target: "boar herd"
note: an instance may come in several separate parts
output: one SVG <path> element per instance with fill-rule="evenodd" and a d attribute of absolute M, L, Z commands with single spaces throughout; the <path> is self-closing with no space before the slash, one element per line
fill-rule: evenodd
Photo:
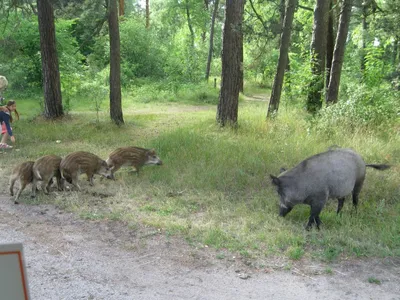
<path fill-rule="evenodd" d="M 315 224 L 319 230 L 321 222 L 319 214 L 330 197 L 338 200 L 338 215 L 344 204 L 344 200 L 347 195 L 352 194 L 353 206 L 357 208 L 359 194 L 363 185 L 366 173 L 366 167 L 371 167 L 381 171 L 387 169 L 391 166 L 384 164 L 366 164 L 361 156 L 351 149 L 335 148 L 312 156 L 302 161 L 296 166 L 289 170 L 283 170 L 279 176 L 270 175 L 272 182 L 280 196 L 279 215 L 284 217 L 298 204 L 306 204 L 311 206 L 311 213 L 306 227 L 307 231 Z M 79 174 L 86 173 L 89 183 L 93 185 L 93 174 L 99 174 L 107 178 L 115 180 L 114 173 L 124 166 L 132 166 L 138 173 L 141 166 L 150 164 L 159 165 L 163 163 L 152 148 L 152 150 L 136 147 L 123 147 L 115 150 L 111 153 L 106 161 L 92 153 L 80 151 L 71 153 L 64 158 L 54 155 L 46 155 L 34 161 L 27 161 L 17 166 L 12 173 L 10 181 L 10 192 L 13 196 L 13 188 L 15 181 L 19 178 L 21 187 L 16 196 L 15 203 L 23 190 L 28 183 L 32 183 L 32 197 L 36 196 L 37 182 L 42 181 L 42 190 L 47 194 L 53 178 L 57 179 L 58 190 L 64 190 L 66 181 L 79 190 L 78 179 Z"/>
<path fill-rule="evenodd" d="M 30 161 L 24 162 L 16 166 L 13 170 L 10 179 L 10 195 L 14 196 L 14 184 L 18 179 L 20 182 L 20 188 L 14 200 L 16 204 L 21 193 L 30 182 L 32 186 L 31 198 L 36 196 L 37 187 L 38 181 L 42 182 L 41 186 L 44 193 L 47 194 L 55 176 L 59 191 L 65 190 L 66 181 L 79 191 L 81 189 L 78 183 L 78 179 L 79 175 L 85 173 L 90 185 L 93 185 L 93 178 L 96 173 L 110 179 L 115 179 L 114 173 L 123 166 L 131 166 L 138 172 L 143 165 L 161 165 L 162 162 L 157 155 L 154 149 L 147 149 L 136 147 L 123 147 L 115 150 L 111 153 L 106 161 L 105 161 L 95 154 L 89 152 L 81 151 L 72 152 L 63 158 L 56 155 L 46 155 L 37 159 L 36 161 Z"/>

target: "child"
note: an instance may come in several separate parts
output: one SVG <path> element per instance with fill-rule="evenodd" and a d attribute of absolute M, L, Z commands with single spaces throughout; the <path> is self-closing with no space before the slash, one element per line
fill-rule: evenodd
<path fill-rule="evenodd" d="M 15 143 L 15 138 L 13 135 L 12 130 L 10 124 L 13 121 L 12 112 L 14 112 L 17 118 L 18 119 L 19 119 L 19 115 L 16 109 L 16 102 L 13 100 L 9 100 L 6 105 L 7 106 L 1 106 L 0 109 L 0 123 L 4 124 L 6 131 L 5 129 L 4 134 L 2 129 L 2 133 L 3 135 L 2 137 L 0 145 L 0 149 L 9 149 L 13 147 L 11 146 L 6 143 L 9 136 L 13 143 Z"/>

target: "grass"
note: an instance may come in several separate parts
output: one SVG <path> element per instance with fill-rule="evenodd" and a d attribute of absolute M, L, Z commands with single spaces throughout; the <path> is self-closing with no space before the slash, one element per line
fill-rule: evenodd
<path fill-rule="evenodd" d="M 221 128 L 215 124 L 216 107 L 203 104 L 202 109 L 195 109 L 187 104 L 171 103 L 138 102 L 128 98 L 124 107 L 125 126 L 119 127 L 111 125 L 107 111 L 101 111 L 98 122 L 90 102 L 80 102 L 78 111 L 73 110 L 64 120 L 56 122 L 45 121 L 37 116 L 38 109 L 28 100 L 17 101 L 22 118 L 13 124 L 19 150 L 1 154 L 0 169 L 9 170 L 18 163 L 47 154 L 65 155 L 76 150 L 90 151 L 105 159 L 111 151 L 120 146 L 131 145 L 154 148 L 164 162 L 163 166 L 144 167 L 139 176 L 125 168 L 116 173 L 117 181 L 102 180 L 97 176 L 93 188 L 81 177 L 82 192 L 53 193 L 49 196 L 41 194 L 33 202 L 29 198 L 29 186 L 19 200 L 32 205 L 43 203 L 53 203 L 88 220 L 106 219 L 123 221 L 128 224 L 151 226 L 162 232 L 181 236 L 194 245 L 215 247 L 220 258 L 226 249 L 251 258 L 283 254 L 294 261 L 306 257 L 327 261 L 351 257 L 400 256 L 399 185 L 400 136 L 360 129 L 350 132 L 343 128 L 337 128 L 337 134 L 328 136 L 310 129 L 303 111 L 288 108 L 282 111 L 276 120 L 265 122 L 266 102 L 241 101 L 239 111 L 239 125 L 237 129 Z M 305 158 L 326 149 L 332 145 L 353 148 L 361 154 L 368 163 L 389 163 L 395 166 L 386 172 L 368 170 L 365 184 L 361 194 L 358 212 L 352 210 L 350 198 L 346 200 L 342 215 L 336 216 L 337 201 L 330 202 L 323 210 L 321 216 L 323 223 L 321 230 L 304 231 L 304 226 L 309 215 L 309 207 L 300 205 L 284 218 L 278 216 L 278 195 L 270 183 L 269 174 L 278 174 L 281 166 L 292 167 Z M 5 173 L 0 180 L 2 186 L 6 185 L 9 174 Z"/>
<path fill-rule="evenodd" d="M 368 278 L 368 282 L 371 283 L 379 285 L 381 284 L 381 281 L 378 279 L 372 276 Z"/>

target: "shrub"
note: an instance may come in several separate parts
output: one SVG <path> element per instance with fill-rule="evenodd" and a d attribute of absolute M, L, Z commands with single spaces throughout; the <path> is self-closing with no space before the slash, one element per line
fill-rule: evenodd
<path fill-rule="evenodd" d="M 318 117 L 314 120 L 314 124 L 318 130 L 332 131 L 336 126 L 345 126 L 351 129 L 359 127 L 378 128 L 387 126 L 394 123 L 400 114 L 399 105 L 399 93 L 390 89 L 389 87 L 382 88 L 369 88 L 363 84 L 353 85 L 347 88 L 347 100 L 343 99 L 336 104 L 323 108 L 320 112 Z"/>

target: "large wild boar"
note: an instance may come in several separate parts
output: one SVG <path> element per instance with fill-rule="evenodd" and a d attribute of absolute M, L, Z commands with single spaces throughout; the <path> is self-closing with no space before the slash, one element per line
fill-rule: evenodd
<path fill-rule="evenodd" d="M 145 165 L 162 165 L 162 161 L 160 159 L 157 155 L 154 149 L 147 149 L 136 147 L 122 147 L 115 150 L 111 153 L 106 161 L 112 172 L 112 177 L 114 180 L 114 173 L 119 170 L 123 166 L 132 166 L 138 174 L 141 167 Z"/>
<path fill-rule="evenodd" d="M 37 183 L 38 181 L 42 181 L 42 189 L 46 195 L 49 193 L 49 189 L 52 183 L 52 178 L 56 177 L 58 189 L 62 191 L 63 185 L 60 172 L 60 165 L 62 158 L 56 155 L 48 155 L 41 157 L 36 160 L 33 166 L 33 175 L 32 192 L 31 197 L 36 197 Z"/>
<path fill-rule="evenodd" d="M 18 199 L 20 195 L 25 188 L 27 184 L 32 183 L 33 179 L 33 173 L 32 171 L 34 163 L 33 161 L 29 161 L 21 163 L 14 168 L 10 177 L 10 195 L 13 196 L 14 194 L 14 190 L 13 192 L 15 182 L 18 180 L 20 181 L 20 188 L 15 198 L 14 203 L 18 205 Z"/>
<path fill-rule="evenodd" d="M 391 166 L 383 164 L 366 164 L 361 156 L 351 149 L 341 149 L 339 148 L 315 155 L 301 162 L 293 168 L 282 173 L 277 177 L 270 175 L 280 197 L 280 208 L 279 212 L 280 216 L 284 216 L 289 213 L 296 204 L 307 204 L 311 206 L 311 214 L 306 229 L 310 229 L 313 224 L 316 223 L 318 230 L 321 223 L 319 216 L 322 209 L 329 198 L 337 198 L 339 202 L 337 212 L 338 214 L 343 207 L 345 196 L 352 194 L 353 204 L 355 208 L 357 207 L 358 199 L 365 177 L 366 171 L 366 167 L 371 167 L 380 170 L 385 170 Z"/>
<path fill-rule="evenodd" d="M 69 154 L 61 160 L 60 167 L 61 177 L 67 181 L 80 190 L 80 186 L 78 184 L 78 176 L 82 173 L 86 173 L 90 185 L 94 185 L 93 180 L 94 174 L 98 174 L 110 179 L 112 178 L 112 174 L 110 169 L 106 162 L 95 154 L 88 152 L 81 151 L 77 151 Z"/>

